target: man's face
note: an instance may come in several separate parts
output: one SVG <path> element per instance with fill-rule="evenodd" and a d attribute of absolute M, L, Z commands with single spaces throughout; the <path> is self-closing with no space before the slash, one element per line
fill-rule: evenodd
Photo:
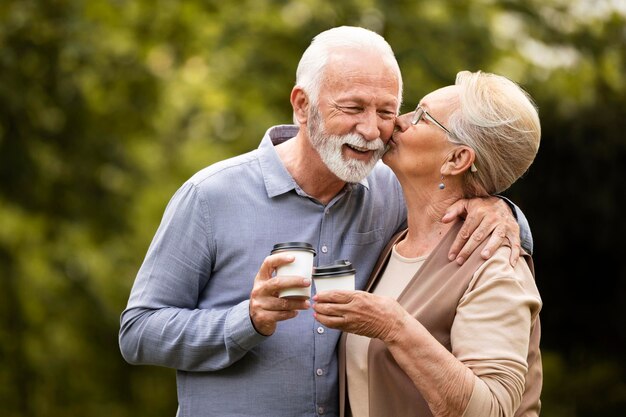
<path fill-rule="evenodd" d="M 311 142 L 330 171 L 343 181 L 351 183 L 359 182 L 367 176 L 384 153 L 386 144 L 379 138 L 372 141 L 367 141 L 359 133 L 348 133 L 344 135 L 330 135 L 326 133 L 323 120 L 317 107 L 312 106 L 309 114 L 308 131 Z M 368 158 L 363 159 L 344 156 L 343 151 L 344 146 L 351 148 L 352 152 L 360 154 L 369 154 Z"/>
<path fill-rule="evenodd" d="M 395 72 L 375 55 L 370 56 L 361 52 L 347 52 L 331 57 L 326 69 L 326 77 L 319 94 L 318 107 L 311 106 L 307 125 L 310 141 L 330 170 L 339 178 L 347 182 L 357 182 L 366 177 L 384 153 L 386 144 L 392 134 L 398 105 L 398 83 Z"/>

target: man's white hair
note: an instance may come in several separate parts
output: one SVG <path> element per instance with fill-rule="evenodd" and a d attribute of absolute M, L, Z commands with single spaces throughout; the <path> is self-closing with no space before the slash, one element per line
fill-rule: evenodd
<path fill-rule="evenodd" d="M 400 69 L 392 49 L 385 39 L 380 35 L 370 30 L 361 27 L 339 26 L 322 32 L 313 38 L 312 42 L 302 55 L 296 73 L 296 85 L 302 88 L 309 98 L 311 105 L 317 107 L 320 92 L 329 58 L 332 54 L 342 49 L 350 49 L 369 53 L 376 52 L 380 54 L 380 59 L 395 71 L 398 82 L 398 107 L 395 111 L 399 111 L 402 100 L 402 93 L 403 87 Z M 367 61 L 362 64 L 367 66 Z"/>

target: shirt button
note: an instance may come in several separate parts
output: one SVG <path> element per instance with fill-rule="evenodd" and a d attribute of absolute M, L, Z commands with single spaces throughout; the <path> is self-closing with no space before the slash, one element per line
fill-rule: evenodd
<path fill-rule="evenodd" d="M 327 253 L 328 251 L 328 247 L 325 245 L 323 245 L 321 249 L 321 250 L 323 253 Z"/>
<path fill-rule="evenodd" d="M 324 371 L 320 368 L 319 367 L 316 371 L 316 373 L 318 376 L 322 376 L 324 373 Z"/>
<path fill-rule="evenodd" d="M 318 414 L 322 415 L 326 412 L 325 411 L 324 407 L 319 406 L 317 412 L 318 410 Z"/>
<path fill-rule="evenodd" d="M 320 326 L 320 327 L 317 328 L 317 333 L 322 334 L 323 334 L 325 330 L 324 328 Z"/>

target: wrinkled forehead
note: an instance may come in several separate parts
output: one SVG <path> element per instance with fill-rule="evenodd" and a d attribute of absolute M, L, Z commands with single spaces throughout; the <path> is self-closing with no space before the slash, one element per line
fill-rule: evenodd
<path fill-rule="evenodd" d="M 350 49 L 341 49 L 334 52 L 329 56 L 324 72 L 324 79 L 340 79 L 348 77 L 366 79 L 370 80 L 377 83 L 392 85 L 399 89 L 399 73 L 395 61 L 383 58 L 380 54 L 374 51 L 370 51 Z"/>
<path fill-rule="evenodd" d="M 460 103 L 460 88 L 455 85 L 451 85 L 433 91 L 424 96 L 420 101 L 419 104 L 429 112 L 446 113 L 446 114 L 457 109 Z"/>

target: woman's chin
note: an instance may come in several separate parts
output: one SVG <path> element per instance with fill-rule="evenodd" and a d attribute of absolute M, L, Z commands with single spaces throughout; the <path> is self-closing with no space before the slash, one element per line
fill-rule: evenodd
<path fill-rule="evenodd" d="M 396 151 L 395 147 L 390 147 L 385 153 L 381 159 L 384 164 L 391 167 L 393 166 L 393 163 L 394 155 Z"/>

